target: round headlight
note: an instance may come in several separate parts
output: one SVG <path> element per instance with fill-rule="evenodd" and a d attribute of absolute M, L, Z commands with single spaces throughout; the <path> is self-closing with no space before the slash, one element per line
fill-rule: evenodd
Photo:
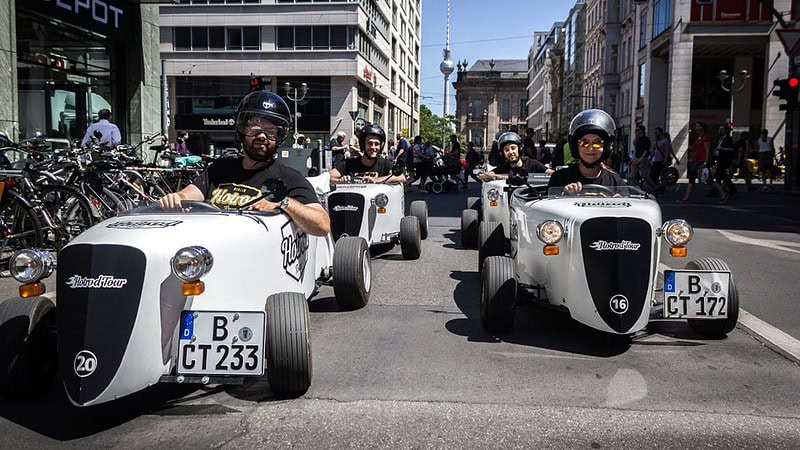
<path fill-rule="evenodd" d="M 537 226 L 537 236 L 542 242 L 548 245 L 554 245 L 562 239 L 564 232 L 563 226 L 557 220 L 548 220 L 543 222 Z"/>
<path fill-rule="evenodd" d="M 389 199 L 387 195 L 382 193 L 378 194 L 375 198 L 375 205 L 380 208 L 384 208 L 388 205 Z"/>
<path fill-rule="evenodd" d="M 691 240 L 693 236 L 693 229 L 689 223 L 681 219 L 674 219 L 666 222 L 663 227 L 665 239 L 672 245 L 677 246 L 683 246 Z"/>
<path fill-rule="evenodd" d="M 499 199 L 500 195 L 500 193 L 498 189 L 492 188 L 493 189 L 489 189 L 487 193 L 487 197 L 489 201 L 495 202 Z"/>
<path fill-rule="evenodd" d="M 197 281 L 209 271 L 213 264 L 213 259 L 211 254 L 206 248 L 199 246 L 192 246 L 183 248 L 177 251 L 171 261 L 172 271 L 178 278 L 186 282 L 190 282 Z"/>
<path fill-rule="evenodd" d="M 21 283 L 26 284 L 36 282 L 51 275 L 56 265 L 56 258 L 54 253 L 46 250 L 32 249 L 23 249 L 14 253 L 9 260 L 9 269 L 13 277 Z"/>

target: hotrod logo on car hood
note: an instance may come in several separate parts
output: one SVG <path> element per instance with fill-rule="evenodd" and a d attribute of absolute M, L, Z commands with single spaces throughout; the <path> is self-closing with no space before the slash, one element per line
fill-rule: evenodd
<path fill-rule="evenodd" d="M 183 222 L 180 220 L 165 221 L 153 220 L 125 220 L 123 221 L 118 221 L 107 225 L 106 228 L 127 229 L 137 229 L 160 228 L 165 228 L 178 225 Z"/>
<path fill-rule="evenodd" d="M 337 205 L 332 208 L 332 210 L 338 212 L 343 211 L 347 211 L 356 212 L 359 210 L 358 207 L 351 205 Z"/>
<path fill-rule="evenodd" d="M 589 244 L 591 248 L 598 251 L 611 250 L 622 250 L 635 251 L 640 248 L 641 244 L 625 240 L 618 242 L 611 242 L 599 240 Z"/>
<path fill-rule="evenodd" d="M 624 208 L 631 207 L 631 203 L 627 202 L 600 201 L 584 201 L 582 202 L 575 202 L 574 205 L 580 207 L 591 207 L 614 208 Z"/>
<path fill-rule="evenodd" d="M 293 222 L 287 222 L 281 229 L 282 235 L 281 250 L 283 257 L 283 267 L 286 273 L 294 279 L 300 282 L 303 281 L 305 269 L 308 259 L 308 251 L 309 244 L 308 235 L 298 228 L 293 226 Z"/>
<path fill-rule="evenodd" d="M 91 278 L 74 275 L 67 280 L 66 285 L 72 289 L 87 288 L 113 288 L 118 289 L 123 287 L 128 281 L 127 279 L 117 278 L 107 275 L 100 275 L 96 278 Z"/>

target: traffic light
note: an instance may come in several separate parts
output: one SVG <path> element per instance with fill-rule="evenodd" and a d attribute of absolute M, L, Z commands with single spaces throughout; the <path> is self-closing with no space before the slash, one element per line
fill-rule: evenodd
<path fill-rule="evenodd" d="M 250 92 L 253 92 L 261 90 L 261 81 L 259 77 L 253 76 L 252 73 L 250 79 L 249 84 L 250 88 Z"/>
<path fill-rule="evenodd" d="M 800 92 L 800 79 L 797 77 L 791 77 L 787 79 L 778 79 L 774 80 L 773 84 L 775 88 L 772 94 L 787 102 L 779 105 L 779 110 L 784 111 L 793 111 L 797 109 L 798 103 L 798 92 Z"/>

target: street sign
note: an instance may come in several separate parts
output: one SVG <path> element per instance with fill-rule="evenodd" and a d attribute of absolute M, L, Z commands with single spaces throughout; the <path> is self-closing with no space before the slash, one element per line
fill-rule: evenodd
<path fill-rule="evenodd" d="M 358 117 L 359 111 L 349 111 L 349 114 L 352 120 L 354 120 Z"/>
<path fill-rule="evenodd" d="M 800 43 L 800 30 L 796 29 L 778 29 L 776 31 L 783 45 L 785 50 L 788 55 L 793 55 L 798 48 L 798 44 Z"/>

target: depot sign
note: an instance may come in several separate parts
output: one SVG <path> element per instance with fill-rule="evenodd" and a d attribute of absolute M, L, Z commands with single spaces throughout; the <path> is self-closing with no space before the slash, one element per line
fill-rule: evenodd
<path fill-rule="evenodd" d="M 120 40 L 128 38 L 128 31 L 134 15 L 133 5 L 126 0 L 29 0 L 24 2 L 18 2 L 18 8 L 22 10 L 29 10 L 48 19 L 55 19 L 101 35 Z"/>

